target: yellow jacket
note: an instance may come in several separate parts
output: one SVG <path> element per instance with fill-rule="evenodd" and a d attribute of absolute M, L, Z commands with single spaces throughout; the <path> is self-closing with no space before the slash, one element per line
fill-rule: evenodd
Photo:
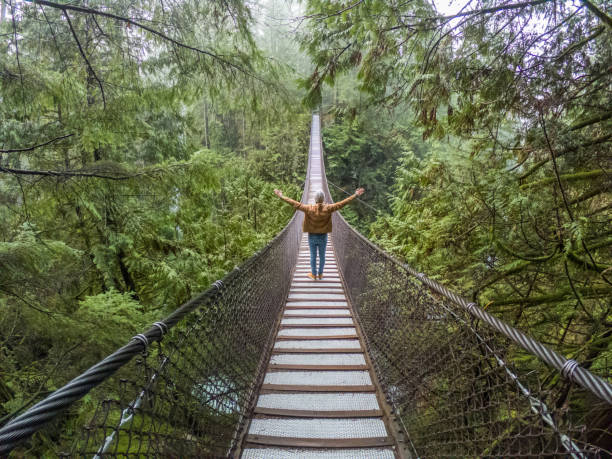
<path fill-rule="evenodd" d="M 332 213 L 340 209 L 358 196 L 354 194 L 349 197 L 339 202 L 332 204 L 327 204 L 321 203 L 309 205 L 310 204 L 303 204 L 285 196 L 281 196 L 280 198 L 291 205 L 295 208 L 304 212 L 305 216 L 303 224 L 303 232 L 322 234 L 323 233 L 328 233 L 332 231 L 332 221 L 331 219 Z"/>

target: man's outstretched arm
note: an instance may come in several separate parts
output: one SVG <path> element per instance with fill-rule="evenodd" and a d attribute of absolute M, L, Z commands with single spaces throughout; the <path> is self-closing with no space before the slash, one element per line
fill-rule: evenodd
<path fill-rule="evenodd" d="M 283 195 L 281 190 L 275 189 L 274 192 L 279 198 L 291 205 L 295 208 L 302 211 L 306 211 L 307 210 L 307 206 L 301 203 Z"/>
<path fill-rule="evenodd" d="M 328 207 L 332 212 L 339 210 L 347 204 L 357 197 L 361 195 L 365 192 L 365 188 L 358 188 L 355 193 L 347 198 L 339 202 L 332 204 Z"/>

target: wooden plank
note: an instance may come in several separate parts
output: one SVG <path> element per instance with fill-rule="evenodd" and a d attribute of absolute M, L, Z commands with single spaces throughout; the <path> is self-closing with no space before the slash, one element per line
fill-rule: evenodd
<path fill-rule="evenodd" d="M 306 256 L 302 256 L 298 258 L 298 261 L 297 266 L 304 265 L 308 265 L 309 267 L 310 261 L 310 255 Z M 334 267 L 337 263 L 336 260 L 332 260 L 329 256 L 326 256 L 326 259 L 325 266 L 330 265 L 334 265 Z"/>
<path fill-rule="evenodd" d="M 342 315 L 340 314 L 333 314 L 328 315 L 320 314 L 315 314 L 311 315 L 305 314 L 289 314 L 285 313 L 283 316 L 283 319 L 288 318 L 350 318 L 353 316 L 350 313 Z"/>
<path fill-rule="evenodd" d="M 274 348 L 272 351 L 273 354 L 288 353 L 340 353 L 344 354 L 351 353 L 363 353 L 363 348 L 334 348 L 312 349 L 283 348 Z"/>
<path fill-rule="evenodd" d="M 290 293 L 295 293 L 301 291 L 305 293 L 337 293 L 339 294 L 344 293 L 344 289 L 340 286 L 326 285 L 319 285 L 318 281 L 313 282 L 309 282 L 309 285 L 304 285 L 296 286 L 290 285 Z M 313 292 L 313 290 L 317 290 L 319 292 Z"/>
<path fill-rule="evenodd" d="M 338 273 L 338 269 L 337 266 L 333 265 L 329 266 L 326 264 L 324 268 L 324 273 L 329 272 Z M 305 266 L 297 265 L 296 268 L 296 272 L 305 271 L 310 272 L 311 267 L 309 266 L 311 265 Z"/>
<path fill-rule="evenodd" d="M 308 280 L 304 280 L 294 279 L 291 283 L 292 287 L 297 284 L 308 284 L 308 286 L 313 285 L 320 288 L 342 288 L 342 283 L 338 280 L 326 280 L 324 276 L 323 279 L 319 280 L 318 279 L 316 284 L 311 283 L 312 279 L 308 278 Z M 322 275 L 325 276 L 325 274 Z"/>
<path fill-rule="evenodd" d="M 280 327 L 281 329 L 288 328 L 347 328 L 354 327 L 354 323 L 352 324 L 281 324 Z"/>
<path fill-rule="evenodd" d="M 367 370 L 369 369 L 368 365 L 315 365 L 293 364 L 270 364 L 269 367 L 270 370 L 304 370 L 327 371 L 337 371 L 360 370 Z"/>
<path fill-rule="evenodd" d="M 313 298 L 288 298 L 286 302 L 287 307 L 291 302 L 293 307 L 294 305 L 293 303 L 298 303 L 302 302 L 313 303 L 319 302 L 323 303 L 328 302 L 343 303 L 347 303 L 346 298 L 344 299 L 339 299 L 341 298 L 335 299 Z M 348 305 L 343 305 L 344 308 L 348 307 Z"/>
<path fill-rule="evenodd" d="M 260 444 L 273 446 L 311 448 L 347 448 L 372 447 L 393 446 L 393 440 L 389 437 L 352 438 L 350 439 L 328 439 L 306 438 L 280 437 L 253 435 L 246 435 L 246 443 Z"/>
<path fill-rule="evenodd" d="M 292 287 L 299 283 L 302 284 L 307 284 L 308 287 L 312 286 L 316 286 L 318 288 L 334 288 L 338 289 L 343 288 L 342 284 L 339 280 L 335 281 L 331 280 L 326 280 L 325 277 L 319 281 L 318 279 L 316 283 L 308 282 L 313 280 L 308 278 L 308 281 L 303 280 L 299 280 L 293 279 L 291 285 Z M 297 287 L 305 287 L 305 285 Z"/>
<path fill-rule="evenodd" d="M 344 308 L 349 308 L 349 305 L 347 299 L 341 300 L 343 299 L 300 299 L 288 298 L 285 303 L 285 306 L 301 307 L 299 303 L 311 303 L 310 306 L 317 306 L 321 305 L 334 306 Z"/>
<path fill-rule="evenodd" d="M 357 339 L 360 337 L 356 335 L 339 335 L 305 336 L 299 335 L 301 336 L 277 336 L 277 341 L 282 340 L 327 340 L 331 339 L 335 340 L 342 339 Z"/>
<path fill-rule="evenodd" d="M 324 278 L 316 281 L 310 278 L 305 275 L 294 275 L 293 280 L 295 282 L 305 282 L 312 283 L 312 285 L 319 286 L 323 287 L 325 283 L 336 284 L 340 283 L 339 277 L 332 278 L 324 274 Z"/>
<path fill-rule="evenodd" d="M 323 274 L 326 275 L 332 275 L 339 276 L 338 271 L 335 267 L 333 269 L 326 267 Z M 298 273 L 306 274 L 310 272 L 310 267 L 297 267 L 295 271 L 295 274 L 300 274 Z"/>
<path fill-rule="evenodd" d="M 332 283 L 324 284 L 320 284 L 319 281 L 310 281 L 308 285 L 298 285 L 300 286 L 291 285 L 290 289 L 290 293 L 294 293 L 294 291 L 302 291 L 307 290 L 308 292 L 323 293 L 345 293 L 345 290 L 341 286 L 337 286 Z"/>
<path fill-rule="evenodd" d="M 308 263 L 299 263 L 296 265 L 296 269 L 311 269 L 310 262 L 306 262 Z M 329 263 L 325 262 L 324 269 L 328 269 L 335 270 L 337 269 L 337 265 L 334 263 Z M 319 266 L 318 263 L 317 266 Z"/>
<path fill-rule="evenodd" d="M 263 390 L 275 392 L 279 391 L 308 392 L 375 392 L 376 390 L 375 386 L 371 385 L 332 385 L 328 386 L 320 385 L 295 385 L 273 384 L 264 384 L 261 386 L 262 392 Z"/>
<path fill-rule="evenodd" d="M 310 253 L 302 258 L 299 258 L 297 262 L 299 264 L 306 265 L 310 265 Z M 336 260 L 331 258 L 328 251 L 328 253 L 326 257 L 326 261 L 325 266 L 327 266 L 327 264 L 332 264 L 336 265 L 337 261 Z M 319 260 L 317 260 L 318 264 Z"/>
<path fill-rule="evenodd" d="M 371 417 L 378 417 L 382 416 L 382 410 L 363 410 L 341 411 L 324 411 L 294 410 L 255 407 L 254 414 L 269 416 L 290 417 L 315 418 L 348 418 Z"/>
<path fill-rule="evenodd" d="M 303 282 L 308 282 L 313 284 L 313 286 L 318 286 L 322 284 L 327 282 L 332 283 L 336 283 L 340 282 L 340 277 L 337 275 L 330 275 L 324 274 L 324 278 L 321 280 L 314 280 L 306 276 L 307 272 L 302 273 L 298 273 L 293 277 L 294 281 Z"/>

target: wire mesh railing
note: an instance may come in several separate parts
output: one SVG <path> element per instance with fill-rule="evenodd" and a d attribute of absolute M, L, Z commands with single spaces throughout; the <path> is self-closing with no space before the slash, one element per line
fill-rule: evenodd
<path fill-rule="evenodd" d="M 364 333 L 370 355 L 382 388 L 419 457 L 605 457 L 611 450 L 611 405 L 591 391 L 568 379 L 516 342 L 440 295 L 436 295 L 399 264 L 372 247 L 341 220 L 336 218 L 334 231 L 336 255 L 353 305 Z"/>
<path fill-rule="evenodd" d="M 237 447 L 241 428 L 249 415 L 255 391 L 264 373 L 280 311 L 286 299 L 292 270 L 296 262 L 301 234 L 301 221 L 296 215 L 284 230 L 266 247 L 207 291 L 183 306 L 164 321 L 158 322 L 150 329 L 61 389 L 0 429 L 0 456 L 5 455 L 18 444 L 42 428 L 54 430 L 57 426 L 43 427 L 47 421 L 61 422 L 61 413 L 86 394 L 96 409 L 83 426 L 69 433 L 50 433 L 58 440 L 53 446 L 57 455 L 105 457 L 173 456 L 226 457 Z M 35 455 L 50 454 L 48 444 L 42 445 L 42 450 L 27 444 L 24 449 Z"/>
<path fill-rule="evenodd" d="M 263 378 L 281 311 L 288 294 L 292 272 L 297 260 L 303 217 L 298 211 L 284 229 L 268 245 L 205 292 L 185 304 L 164 320 L 156 323 L 147 331 L 134 337 L 130 342 L 25 412 L 0 428 L 0 458 L 13 451 L 16 455 L 99 457 L 233 457 L 240 444 L 243 428 L 251 413 L 257 389 Z M 94 412 L 77 415 L 87 406 L 94 406 Z M 32 435 L 42 430 L 46 433 L 44 441 Z M 309 195 L 305 187 L 302 200 Z M 305 183 L 309 183 L 309 166 Z"/>
<path fill-rule="evenodd" d="M 381 386 L 394 413 L 395 420 L 406 435 L 415 457 L 612 457 L 612 392 L 610 367 L 602 368 L 601 375 L 595 375 L 506 324 L 387 254 L 353 229 L 337 212 L 333 218 L 334 246 L 338 264 L 351 302 L 363 332 L 367 347 Z M 324 180 L 327 199 L 332 199 Z"/>

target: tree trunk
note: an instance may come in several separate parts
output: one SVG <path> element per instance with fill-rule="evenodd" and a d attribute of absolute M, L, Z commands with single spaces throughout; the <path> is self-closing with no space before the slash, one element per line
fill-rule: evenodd
<path fill-rule="evenodd" d="M 204 119 L 205 123 L 204 128 L 205 128 L 204 135 L 205 147 L 209 149 L 210 149 L 209 128 L 208 106 L 207 102 L 205 100 L 204 103 Z"/>
<path fill-rule="evenodd" d="M 75 209 L 75 213 L 77 217 L 79 230 L 85 244 L 87 254 L 92 264 L 95 268 L 99 278 L 100 285 L 102 292 L 106 292 L 110 290 L 111 287 L 117 287 L 116 279 L 113 286 L 108 286 L 104 274 L 98 267 L 95 262 L 95 257 L 92 250 L 92 246 L 88 231 L 80 206 L 76 204 Z M 95 290 L 91 282 L 88 290 L 90 295 L 95 294 Z"/>
<path fill-rule="evenodd" d="M 247 209 L 247 218 L 250 219 L 250 208 L 249 189 L 249 178 L 247 175 L 246 182 L 246 191 Z"/>
<path fill-rule="evenodd" d="M 242 115 L 242 148 L 245 149 L 246 145 L 246 116 L 245 111 L 243 108 Z M 246 151 L 245 153 L 245 158 L 246 156 Z"/>
<path fill-rule="evenodd" d="M 139 301 L 139 297 L 136 291 L 135 283 L 127 267 L 124 262 L 125 256 L 126 256 L 123 250 L 124 249 L 120 249 L 117 255 L 117 259 L 121 274 L 125 284 L 133 299 Z"/>

